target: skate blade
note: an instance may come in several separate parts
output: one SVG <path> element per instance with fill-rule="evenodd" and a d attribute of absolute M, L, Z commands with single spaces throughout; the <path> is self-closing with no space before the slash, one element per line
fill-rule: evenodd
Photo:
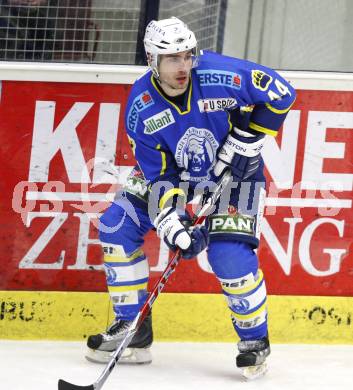
<path fill-rule="evenodd" d="M 251 366 L 243 368 L 242 371 L 242 375 L 245 380 L 248 381 L 254 380 L 259 378 L 263 376 L 267 373 L 268 369 L 266 362 L 263 363 L 263 364 L 255 366 Z"/>
<path fill-rule="evenodd" d="M 148 364 L 152 362 L 152 355 L 149 347 L 147 348 L 127 348 L 123 353 L 121 357 L 118 362 L 118 364 Z M 89 348 L 84 357 L 89 361 L 95 363 L 103 364 L 107 364 L 112 358 L 113 352 L 106 351 L 94 350 Z"/>

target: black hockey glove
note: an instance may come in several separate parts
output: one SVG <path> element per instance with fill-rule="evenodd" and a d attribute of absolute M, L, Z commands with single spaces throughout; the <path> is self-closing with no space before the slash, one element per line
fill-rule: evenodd
<path fill-rule="evenodd" d="M 157 234 L 167 245 L 173 252 L 180 248 L 182 253 L 182 257 L 186 259 L 190 259 L 196 256 L 207 247 L 209 240 L 208 231 L 206 227 L 191 227 L 191 219 L 188 214 L 179 215 L 175 208 L 169 207 L 162 210 L 154 221 L 154 225 L 156 228 Z"/>
<path fill-rule="evenodd" d="M 217 177 L 221 175 L 226 168 L 230 168 L 234 178 L 240 181 L 245 180 L 254 174 L 255 174 L 260 165 L 261 157 L 260 153 L 264 143 L 265 138 L 265 134 L 254 135 L 235 128 L 228 136 L 224 144 L 219 151 L 217 157 L 217 162 L 214 168 L 214 173 Z"/>

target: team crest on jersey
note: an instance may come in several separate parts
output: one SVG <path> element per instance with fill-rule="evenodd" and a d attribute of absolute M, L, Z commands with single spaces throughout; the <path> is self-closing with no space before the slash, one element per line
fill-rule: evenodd
<path fill-rule="evenodd" d="M 198 104 L 200 112 L 208 112 L 225 110 L 231 108 L 235 107 L 237 104 L 237 100 L 234 98 L 218 98 L 214 99 L 200 99 L 198 100 Z"/>
<path fill-rule="evenodd" d="M 189 180 L 194 182 L 198 182 L 211 179 L 209 173 L 213 166 L 215 161 L 216 151 L 219 145 L 211 131 L 201 128 L 190 127 L 179 141 L 176 147 L 175 158 L 179 167 L 184 168 L 184 172 L 181 176 L 183 180 Z"/>
<path fill-rule="evenodd" d="M 197 70 L 196 72 L 201 86 L 213 86 L 220 85 L 225 86 L 236 89 L 241 89 L 242 76 L 236 73 L 227 71 L 219 70 Z"/>
<path fill-rule="evenodd" d="M 146 90 L 135 98 L 132 104 L 128 114 L 127 117 L 127 126 L 129 131 L 135 132 L 136 130 L 138 118 L 138 113 L 139 113 L 143 111 L 147 108 L 154 104 L 154 101 L 152 97 L 148 91 Z"/>
<path fill-rule="evenodd" d="M 145 126 L 144 133 L 147 134 L 152 134 L 170 125 L 171 124 L 175 123 L 175 120 L 172 113 L 170 109 L 167 109 L 163 111 L 143 121 L 143 122 Z"/>
<path fill-rule="evenodd" d="M 260 70 L 252 70 L 252 82 L 255 87 L 256 88 L 261 90 L 262 91 L 266 91 L 271 83 L 273 79 L 271 76 Z"/>

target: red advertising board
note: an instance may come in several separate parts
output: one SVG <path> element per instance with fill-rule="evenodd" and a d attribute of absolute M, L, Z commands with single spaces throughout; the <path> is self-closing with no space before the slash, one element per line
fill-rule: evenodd
<path fill-rule="evenodd" d="M 134 161 L 124 129 L 123 116 L 130 85 L 4 81 L 2 85 L 0 111 L 1 135 L 0 164 L 1 177 L 0 210 L 1 219 L 0 230 L 0 290 L 106 291 L 105 278 L 102 268 L 102 259 L 96 226 L 98 217 L 109 204 Z M 353 157 L 353 93 L 344 91 L 325 91 L 299 90 L 297 100 L 284 125 L 281 135 L 276 139 L 269 139 L 263 154 L 268 178 L 268 195 L 262 227 L 261 245 L 258 251 L 269 294 L 353 296 L 353 218 L 352 213 Z M 165 290 L 171 292 L 218 292 L 219 287 L 203 253 L 197 260 L 183 261 Z M 151 268 L 150 283 L 154 283 L 167 261 L 168 252 L 151 231 L 144 248 L 148 255 Z"/>

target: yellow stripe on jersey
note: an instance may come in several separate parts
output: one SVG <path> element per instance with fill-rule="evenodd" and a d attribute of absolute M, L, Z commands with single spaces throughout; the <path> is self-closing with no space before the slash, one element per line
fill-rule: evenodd
<path fill-rule="evenodd" d="M 241 314 L 235 313 L 232 309 L 231 311 L 231 315 L 237 320 L 242 321 L 251 319 L 256 317 L 263 313 L 263 311 L 265 311 L 267 307 L 267 301 L 265 301 L 260 307 L 259 309 L 249 314 Z"/>
<path fill-rule="evenodd" d="M 123 286 L 109 286 L 108 284 L 108 291 L 111 292 L 116 292 L 133 291 L 147 289 L 147 282 L 145 283 L 133 285 Z"/>
<path fill-rule="evenodd" d="M 225 111 L 227 112 L 227 119 L 229 126 L 228 133 L 230 133 L 232 131 L 233 125 L 231 121 L 230 115 L 229 111 Z"/>
<path fill-rule="evenodd" d="M 259 274 L 258 279 L 254 282 L 256 283 L 252 284 L 249 286 L 239 289 L 240 288 L 228 287 L 222 286 L 223 291 L 233 295 L 238 295 L 245 294 L 251 291 L 256 289 L 260 284 L 263 281 L 264 277 L 263 273 L 261 269 L 258 270 Z"/>
<path fill-rule="evenodd" d="M 270 105 L 272 104 L 268 103 L 265 103 L 265 106 L 271 111 L 277 114 L 284 114 L 288 112 L 291 108 L 293 105 L 295 101 L 295 99 L 290 105 L 288 108 L 284 109 L 281 110 L 276 108 Z"/>
<path fill-rule="evenodd" d="M 278 132 L 274 130 L 267 128 L 264 127 L 256 124 L 254 122 L 250 122 L 249 127 L 250 128 L 257 131 L 273 136 L 276 136 Z"/>
<path fill-rule="evenodd" d="M 166 160 L 166 154 L 162 149 L 161 151 L 161 146 L 159 143 L 156 147 L 156 149 L 160 151 L 161 155 L 161 168 L 160 175 L 163 175 L 165 172 L 167 167 Z"/>
<path fill-rule="evenodd" d="M 165 207 L 166 204 L 169 199 L 176 195 L 180 195 L 184 197 L 186 196 L 184 191 L 182 189 L 178 188 L 175 188 L 168 190 L 161 198 L 159 202 L 159 206 L 161 210 Z"/>
<path fill-rule="evenodd" d="M 119 255 L 112 255 L 104 254 L 104 260 L 105 262 L 118 263 L 127 263 L 132 261 L 138 258 L 139 257 L 144 255 L 144 253 L 141 248 L 135 252 L 129 257 L 127 257 Z"/>

